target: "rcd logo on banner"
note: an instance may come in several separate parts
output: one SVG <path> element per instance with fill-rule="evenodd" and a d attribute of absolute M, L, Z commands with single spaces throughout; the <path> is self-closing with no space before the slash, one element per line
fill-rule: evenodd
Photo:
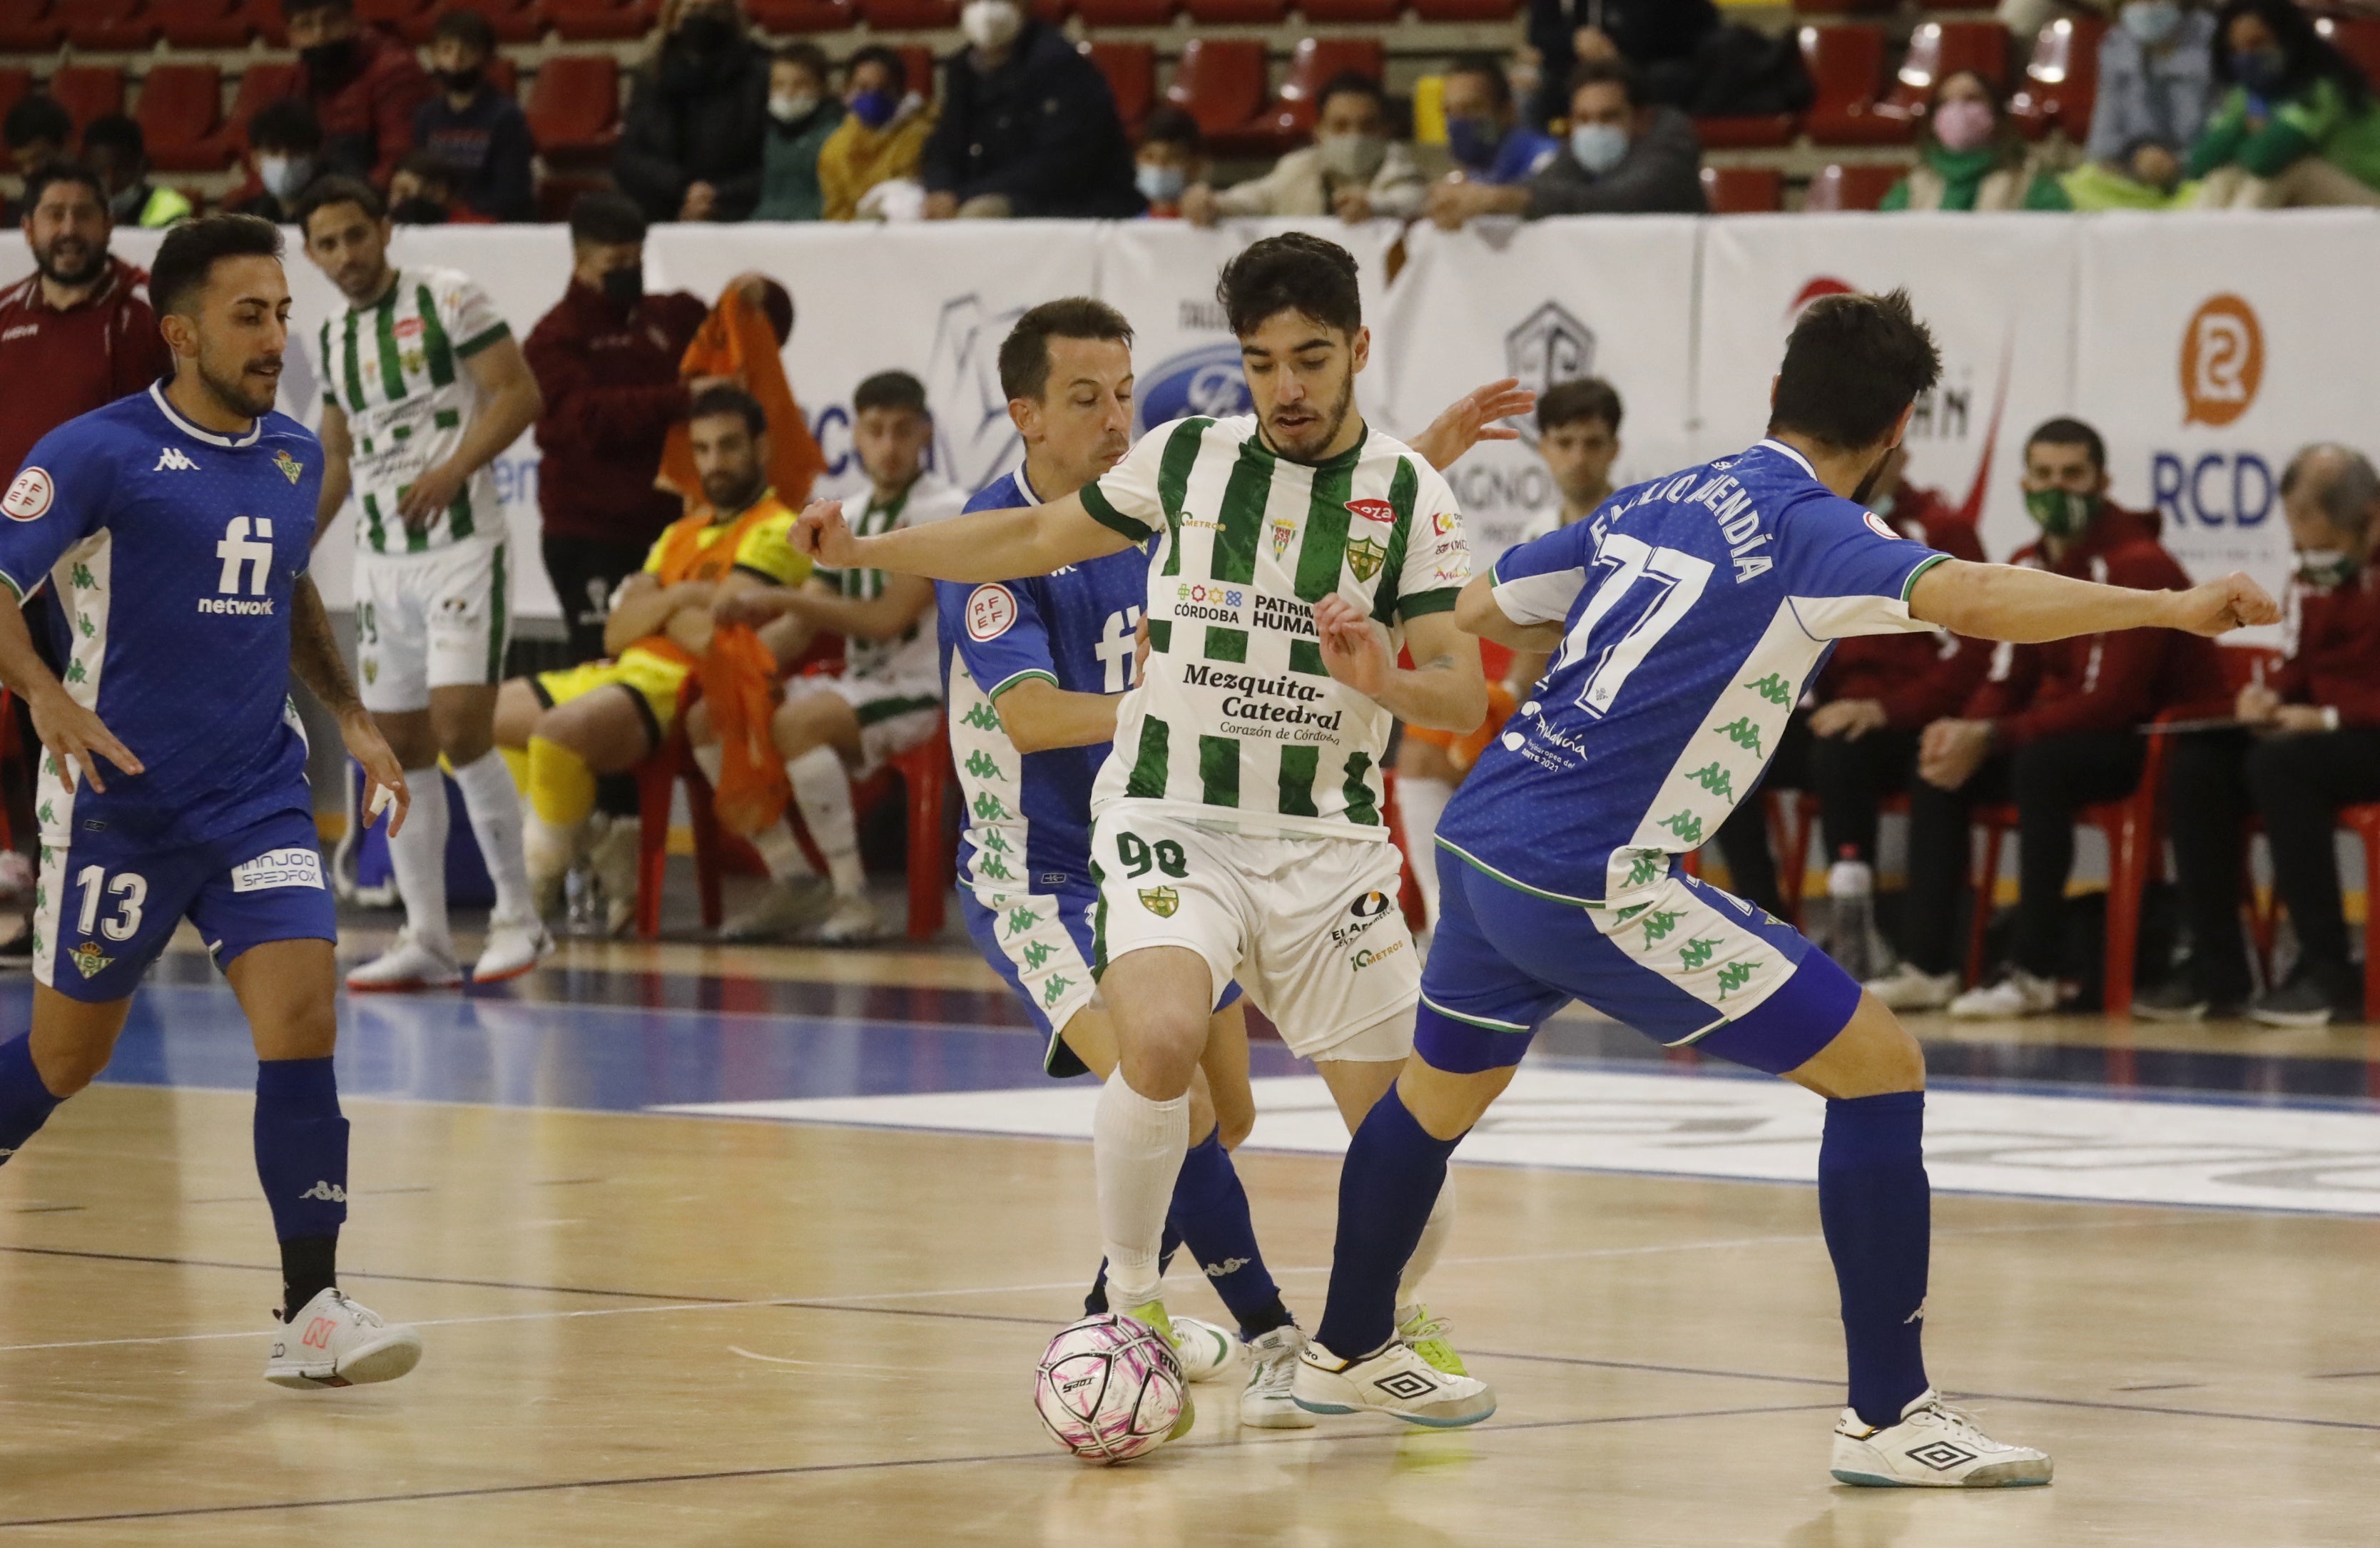
<path fill-rule="evenodd" d="M 2265 351 L 2262 326 L 2253 307 L 2237 295 L 2218 294 L 2201 303 L 2183 328 L 2179 366 L 2182 429 L 2227 429 L 2246 416 L 2255 404 L 2265 375 Z M 2277 480 L 2265 456 L 2245 448 L 2211 447 L 2196 451 L 2157 450 L 2152 455 L 2151 484 L 2155 508 L 2175 526 L 2255 527 L 2268 520 L 2276 500 Z"/>

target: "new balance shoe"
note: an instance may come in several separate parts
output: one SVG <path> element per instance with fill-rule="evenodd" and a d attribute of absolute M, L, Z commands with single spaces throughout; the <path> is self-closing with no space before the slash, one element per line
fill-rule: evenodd
<path fill-rule="evenodd" d="M 1485 1420 L 1496 1410 L 1493 1390 L 1477 1379 L 1440 1372 L 1406 1345 L 1393 1340 L 1376 1354 L 1352 1361 L 1339 1358 L 1318 1342 L 1309 1342 L 1300 1358 L 1294 1379 L 1294 1399 L 1300 1408 L 1315 1413 L 1382 1412 L 1415 1424 L 1437 1428 L 1463 1427 Z"/>
<path fill-rule="evenodd" d="M 823 944 L 855 944 L 876 939 L 883 933 L 882 922 L 873 901 L 864 894 L 835 897 L 832 910 L 809 937 Z"/>
<path fill-rule="evenodd" d="M 1238 1346 L 1236 1336 L 1223 1327 L 1188 1317 L 1171 1318 L 1171 1337 L 1187 1380 L 1195 1383 L 1214 1380 L 1227 1369 Z"/>
<path fill-rule="evenodd" d="M 472 983 L 485 985 L 509 980 L 530 972 L 553 948 L 552 937 L 539 919 L 532 917 L 516 920 L 491 919 L 482 951 L 471 971 Z"/>
<path fill-rule="evenodd" d="M 1451 1342 L 1449 1324 L 1443 1319 L 1433 1315 L 1425 1302 L 1415 1301 L 1397 1309 L 1397 1337 L 1433 1368 L 1448 1375 L 1467 1376 L 1467 1370 L 1460 1354 Z"/>
<path fill-rule="evenodd" d="M 1872 1487 L 1983 1488 L 2046 1485 L 2052 1481 L 2052 1459 L 2041 1450 L 1998 1442 L 1983 1433 L 1971 1416 L 1947 1403 L 1929 1388 L 1905 1407 L 1900 1422 L 1881 1429 L 1865 1424 L 1852 1409 L 1845 1409 L 1834 1432 L 1830 1474 L 1838 1482 Z"/>
<path fill-rule="evenodd" d="M 451 954 L 422 943 L 408 927 L 401 931 L 389 951 L 349 973 L 345 984 L 353 992 L 396 992 L 455 987 L 463 981 L 462 968 Z"/>
<path fill-rule="evenodd" d="M 1172 1322 L 1160 1299 L 1148 1301 L 1125 1311 L 1121 1314 L 1152 1328 L 1178 1350 Z M 1195 1421 L 1195 1407 L 1186 1382 L 1182 1396 L 1182 1412 L 1168 1433 L 1167 1441 L 1176 1440 L 1192 1431 Z"/>
<path fill-rule="evenodd" d="M 788 941 L 825 918 L 835 904 L 831 884 L 824 876 L 809 875 L 781 881 L 771 881 L 754 904 L 725 923 L 720 932 L 720 939 L 735 944 Z"/>
<path fill-rule="evenodd" d="M 1240 1418 L 1244 1425 L 1261 1428 L 1312 1428 L 1318 1423 L 1314 1416 L 1297 1404 L 1293 1391 L 1300 1357 L 1308 1344 L 1303 1333 L 1294 1324 L 1284 1324 L 1257 1336 L 1247 1345 L 1250 1369 L 1241 1400 Z"/>
<path fill-rule="evenodd" d="M 2013 969 L 2000 982 L 1966 991 L 1949 1003 L 1949 1011 L 1953 1017 L 1974 1020 L 2010 1019 L 2051 1012 L 2058 1004 L 2058 987 L 2055 980 L 2035 976 L 2020 969 Z"/>
<path fill-rule="evenodd" d="M 339 1387 L 394 1380 L 412 1371 L 422 1356 L 422 1342 L 412 1327 L 386 1324 L 379 1315 L 351 1300 L 335 1288 L 324 1288 L 288 1319 L 272 1347 L 263 1374 L 269 1383 L 296 1389 Z"/>
<path fill-rule="evenodd" d="M 1889 975 L 1867 981 L 1863 987 L 1889 1010 L 1916 1011 L 1936 1010 L 1949 1005 L 1959 991 L 1959 976 L 1956 973 L 1926 974 L 1904 961 Z"/>

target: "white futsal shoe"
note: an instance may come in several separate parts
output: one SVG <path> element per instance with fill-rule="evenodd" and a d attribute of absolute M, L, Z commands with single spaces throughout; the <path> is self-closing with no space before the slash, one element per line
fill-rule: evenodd
<path fill-rule="evenodd" d="M 822 876 L 808 875 L 781 881 L 771 880 L 753 904 L 721 927 L 720 940 L 732 943 L 760 943 L 790 940 L 825 918 L 835 905 L 831 882 Z"/>
<path fill-rule="evenodd" d="M 1929 974 L 1904 961 L 1890 974 L 1865 982 L 1864 988 L 1888 1010 L 1919 1011 L 1937 1010 L 1948 1006 L 1959 993 L 1960 977 L 1956 973 Z"/>
<path fill-rule="evenodd" d="M 883 934 L 883 924 L 874 902 L 866 895 L 840 895 L 835 898 L 832 908 L 810 938 L 824 944 L 857 944 L 876 939 Z"/>
<path fill-rule="evenodd" d="M 345 984 L 353 992 L 396 992 L 455 987 L 462 983 L 463 972 L 453 956 L 422 943 L 409 928 L 402 929 L 389 951 L 349 973 Z"/>
<path fill-rule="evenodd" d="M 2021 970 L 2013 970 L 1998 983 L 1968 990 L 1950 1002 L 1949 1011 L 1953 1017 L 1974 1020 L 2000 1020 L 2044 1014 L 2057 1010 L 2059 987 L 2054 979 L 2037 977 Z"/>
<path fill-rule="evenodd" d="M 1293 1324 L 1283 1324 L 1258 1336 L 1247 1345 L 1250 1367 L 1239 1410 L 1242 1424 L 1260 1428 L 1312 1428 L 1318 1423 L 1313 1415 L 1298 1406 L 1293 1393 L 1299 1358 L 1307 1346 L 1304 1333 Z"/>
<path fill-rule="evenodd" d="M 379 1315 L 351 1300 L 334 1288 L 320 1291 L 291 1317 L 274 1340 L 263 1373 L 269 1383 L 295 1389 L 338 1387 L 395 1380 L 413 1370 L 422 1356 L 422 1342 L 416 1329 L 385 1324 Z"/>
<path fill-rule="evenodd" d="M 1983 1433 L 1969 1415 L 1943 1401 L 1930 1387 L 1907 1405 L 1898 1424 L 1880 1429 L 1865 1424 L 1852 1409 L 1845 1409 L 1834 1433 L 1830 1472 L 1835 1481 L 1851 1485 L 1876 1487 L 1983 1488 L 2047 1485 L 2052 1480 L 2052 1459 L 2041 1450 L 1998 1442 Z"/>
<path fill-rule="evenodd" d="M 1316 1413 L 1382 1412 L 1415 1424 L 1437 1428 L 1457 1428 L 1484 1421 L 1496 1410 L 1493 1390 L 1477 1379 L 1439 1372 L 1407 1345 L 1393 1341 L 1373 1355 L 1354 1361 L 1341 1359 L 1318 1342 L 1307 1342 L 1294 1374 L 1294 1397 L 1299 1408 Z"/>
<path fill-rule="evenodd" d="M 1184 1316 L 1171 1317 L 1171 1337 L 1187 1380 L 1194 1383 L 1214 1380 L 1228 1368 L 1238 1347 L 1236 1338 L 1230 1331 L 1211 1324 Z"/>
<path fill-rule="evenodd" d="M 553 948 L 553 939 L 540 919 L 533 916 L 516 920 L 491 919 L 483 949 L 471 971 L 472 983 L 484 986 L 518 977 L 532 970 Z"/>

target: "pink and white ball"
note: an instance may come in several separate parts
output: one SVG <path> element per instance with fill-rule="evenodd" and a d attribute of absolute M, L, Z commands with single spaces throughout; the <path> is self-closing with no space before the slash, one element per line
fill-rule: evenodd
<path fill-rule="evenodd" d="M 1061 1445 L 1086 1462 L 1108 1466 L 1147 1454 L 1169 1438 L 1185 1409 L 1184 1377 L 1177 1354 L 1165 1338 L 1149 1326 L 1123 1314 L 1108 1313 L 1085 1318 L 1060 1331 L 1049 1343 L 1037 1374 L 1034 1404 L 1045 1427 Z"/>

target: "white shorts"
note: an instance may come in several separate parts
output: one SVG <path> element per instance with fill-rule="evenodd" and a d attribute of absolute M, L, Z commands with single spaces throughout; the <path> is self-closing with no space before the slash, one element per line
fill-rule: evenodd
<path fill-rule="evenodd" d="M 1101 898 L 1095 917 L 1095 961 L 1103 967 L 1132 949 L 1173 945 L 1197 951 L 1208 963 L 1217 997 L 1233 977 L 1273 1021 L 1286 1045 L 1303 1058 L 1396 1059 L 1409 1052 L 1421 975 L 1417 953 L 1396 900 L 1402 880 L 1400 853 L 1388 841 L 1296 835 L 1244 835 L 1174 816 L 1141 803 L 1117 802 L 1094 816 L 1091 858 Z"/>
<path fill-rule="evenodd" d="M 466 542 L 418 554 L 357 553 L 354 573 L 361 702 L 371 711 L 394 713 L 426 709 L 431 688 L 501 683 L 509 625 L 509 570 L 506 542 Z"/>
<path fill-rule="evenodd" d="M 809 683 L 844 699 L 852 708 L 860 726 L 861 762 L 853 778 L 864 780 L 896 756 L 931 737 L 943 714 L 939 679 L 922 681 L 860 679 L 841 673 L 817 678 L 795 678 L 788 685 L 789 694 L 800 692 L 802 683 Z"/>

